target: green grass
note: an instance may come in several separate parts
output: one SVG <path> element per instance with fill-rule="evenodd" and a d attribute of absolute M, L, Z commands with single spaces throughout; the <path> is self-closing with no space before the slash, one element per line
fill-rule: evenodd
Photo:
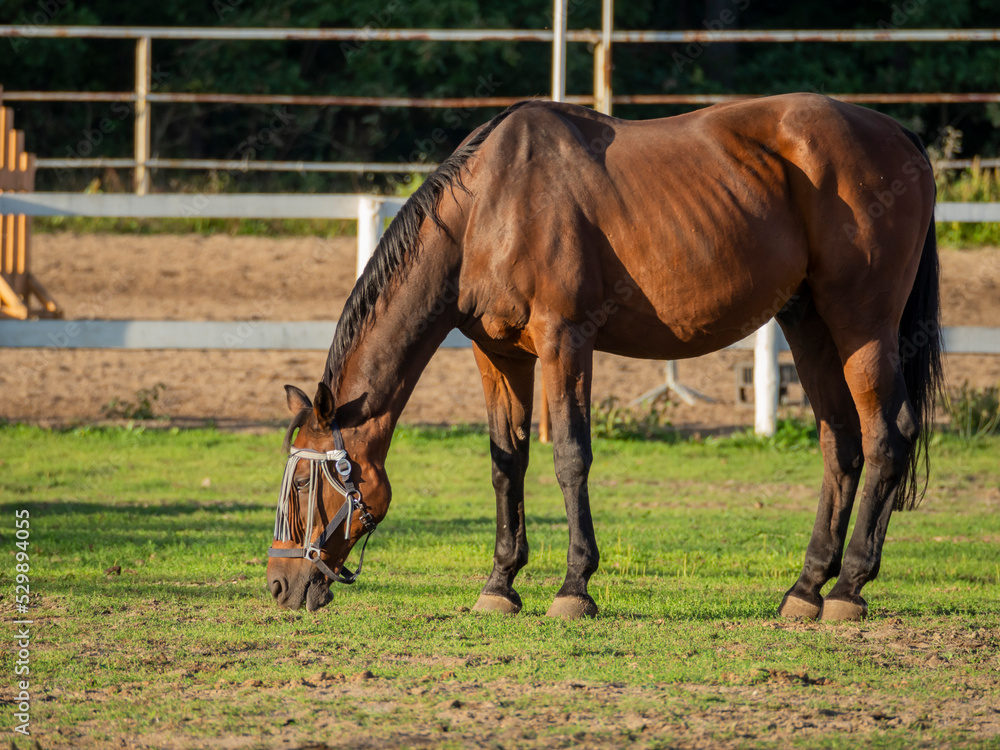
<path fill-rule="evenodd" d="M 79 234 L 100 233 L 148 235 L 153 234 L 198 234 L 202 235 L 225 234 L 231 236 L 263 236 L 276 237 L 299 236 L 339 237 L 356 235 L 356 222 L 352 220 L 330 219 L 270 219 L 180 218 L 143 219 L 129 218 L 53 217 L 35 217 L 33 224 L 34 230 L 41 233 L 70 232 Z"/>
<path fill-rule="evenodd" d="M 940 173 L 937 179 L 938 187 L 937 201 L 942 202 L 1000 202 L 1000 169 L 984 169 L 975 164 L 972 168 L 959 171 L 948 171 Z M 977 223 L 937 222 L 937 237 L 939 245 L 950 247 L 975 247 L 1000 244 L 1000 223 Z"/>
<path fill-rule="evenodd" d="M 799 574 L 822 470 L 816 443 L 792 429 L 786 446 L 742 436 L 694 442 L 596 440 L 590 493 L 603 560 L 590 588 L 602 611 L 593 622 L 550 621 L 543 616 L 565 573 L 566 523 L 549 447 L 534 444 L 526 486 L 531 561 L 516 582 L 526 609 L 514 618 L 468 612 L 491 566 L 494 520 L 487 436 L 479 429 L 401 429 L 394 440 L 388 467 L 395 491 L 391 512 L 371 541 L 362 582 L 338 589 L 330 606 L 315 614 L 278 610 L 265 589 L 264 567 L 281 469 L 280 435 L 87 427 L 64 431 L 0 425 L 0 517 L 10 563 L 2 570 L 3 618 L 12 624 L 14 510 L 31 512 L 32 726 L 43 747 L 99 746 L 138 736 L 150 746 L 210 746 L 217 736 L 257 738 L 246 745 L 265 747 L 287 740 L 339 743 L 362 732 L 380 747 L 423 745 L 463 747 L 482 735 L 505 747 L 668 747 L 696 736 L 732 746 L 838 746 L 830 735 L 804 728 L 782 740 L 784 720 L 811 714 L 817 727 L 835 712 L 861 721 L 851 743 L 889 748 L 994 742 L 997 736 L 946 727 L 940 718 L 948 701 L 969 702 L 968 690 L 997 705 L 1000 646 L 1000 515 L 996 512 L 1000 439 L 934 438 L 931 489 L 920 511 L 893 515 L 880 579 L 866 587 L 873 617 L 864 625 L 785 624 L 773 616 L 781 595 Z M 0 655 L 4 675 L 13 673 L 10 648 Z M 14 720 L 8 707 L 0 716 L 5 732 Z M 924 663 L 933 654 L 944 665 L 930 671 Z M 922 719 L 930 702 L 940 710 Z M 377 679 L 355 677 L 369 669 Z M 121 576 L 104 575 L 115 564 Z"/>

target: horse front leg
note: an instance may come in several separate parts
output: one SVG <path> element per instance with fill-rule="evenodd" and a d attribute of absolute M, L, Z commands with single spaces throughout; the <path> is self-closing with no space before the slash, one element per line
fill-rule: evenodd
<path fill-rule="evenodd" d="M 535 358 L 514 359 L 488 354 L 474 345 L 477 364 L 481 372 L 488 413 L 493 484 L 496 496 L 497 524 L 493 569 L 474 607 L 478 611 L 497 611 L 513 615 L 522 609 L 522 600 L 512 586 L 517 573 L 527 564 L 529 551 L 526 535 L 524 507 L 524 477 L 528 464 Z"/>
<path fill-rule="evenodd" d="M 569 534 L 566 578 L 546 615 L 573 618 L 597 615 L 598 608 L 587 589 L 589 579 L 598 568 L 599 556 L 589 502 L 588 478 L 592 460 L 590 424 L 590 407 L 593 345 L 575 330 L 563 330 L 550 338 L 549 350 L 540 352 L 543 380 L 547 393 L 552 423 L 554 463 L 557 480 L 564 495 Z"/>

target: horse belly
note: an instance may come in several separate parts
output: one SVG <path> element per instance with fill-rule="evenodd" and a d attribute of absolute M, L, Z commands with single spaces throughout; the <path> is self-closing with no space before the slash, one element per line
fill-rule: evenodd
<path fill-rule="evenodd" d="M 652 359 L 679 359 L 698 356 L 723 348 L 748 336 L 780 311 L 800 286 L 805 277 L 807 254 L 805 246 L 790 235 L 775 231 L 775 243 L 750 243 L 746 246 L 705 252 L 704 247 L 688 252 L 673 252 L 660 257 L 661 263 L 643 265 L 650 271 L 613 282 L 600 309 L 585 314 L 586 319 L 596 330 L 595 349 L 630 357 Z"/>
<path fill-rule="evenodd" d="M 638 358 L 679 359 L 715 351 L 748 336 L 778 312 L 801 285 L 806 276 L 809 254 L 802 218 L 792 209 L 784 165 L 774 152 L 760 147 L 749 157 L 726 131 L 720 131 L 710 138 L 691 133 L 682 139 L 645 139 L 642 151 L 638 141 L 632 145 L 644 158 L 614 168 L 614 186 L 626 211 L 602 216 L 608 244 L 601 270 L 604 290 L 603 307 L 587 319 L 596 329 L 596 349 Z"/>

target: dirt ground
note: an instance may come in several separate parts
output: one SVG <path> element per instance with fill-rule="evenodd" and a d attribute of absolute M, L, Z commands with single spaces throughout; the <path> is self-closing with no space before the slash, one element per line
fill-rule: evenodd
<path fill-rule="evenodd" d="M 669 748 L 812 747 L 897 745 L 904 736 L 910 748 L 991 747 L 1000 733 L 1000 710 L 996 702 L 1000 676 L 974 665 L 977 653 L 997 647 L 997 631 L 960 625 L 913 628 L 894 617 L 878 623 L 838 626 L 836 637 L 852 644 L 858 660 L 886 665 L 908 675 L 894 691 L 874 690 L 867 684 L 841 684 L 825 674 L 761 669 L 747 675 L 720 674 L 717 684 L 682 683 L 632 686 L 582 681 L 547 683 L 502 680 L 461 682 L 452 670 L 466 662 L 460 657 L 429 658 L 427 676 L 419 681 L 384 678 L 377 668 L 349 676 L 327 673 L 339 667 L 337 656 L 304 651 L 300 656 L 304 676 L 291 682 L 234 684 L 222 681 L 211 687 L 194 688 L 177 678 L 121 688 L 52 694 L 54 700 L 92 704 L 128 701 L 137 707 L 161 702 L 176 691 L 208 703 L 248 704 L 265 697 L 280 701 L 274 715 L 282 718 L 266 729 L 258 725 L 208 740 L 171 730 L 119 739 L 118 747 L 134 749 L 201 748 L 319 750 L 338 748 L 515 748 L 533 750 L 556 747 L 608 748 Z M 48 736 L 48 748 L 90 747 L 90 734 L 101 728 L 98 718 Z M 929 698 L 920 681 L 940 671 L 956 674 L 945 694 Z M 774 622 L 771 627 L 792 631 L 830 629 L 827 624 Z"/>
<path fill-rule="evenodd" d="M 203 320 L 324 320 L 337 318 L 354 280 L 355 238 L 272 238 L 186 235 L 176 236 L 79 235 L 35 234 L 32 269 L 64 308 L 68 318 Z M 54 347 L 43 349 L 4 349 L 0 380 L 0 418 L 52 424 L 99 420 L 111 400 L 134 401 L 136 392 L 161 383 L 166 386 L 154 408 L 177 424 L 209 419 L 222 426 L 252 426 L 286 419 L 283 384 L 294 383 L 310 392 L 323 371 L 326 351 L 171 351 L 65 350 Z M 426 371 L 402 417 L 404 421 L 422 423 L 485 422 L 483 396 L 471 349 L 439 350 Z M 942 250 L 944 325 L 1000 326 L 1000 248 L 969 251 Z M 736 364 L 752 361 L 752 353 L 727 351 L 679 363 L 680 381 L 710 397 L 714 402 L 672 406 L 670 416 L 675 425 L 696 429 L 753 424 L 753 405 L 736 402 Z M 598 354 L 595 361 L 594 402 L 613 395 L 627 402 L 663 383 L 663 364 Z M 945 370 L 951 383 L 984 386 L 1000 383 L 1000 357 L 948 356 Z"/>

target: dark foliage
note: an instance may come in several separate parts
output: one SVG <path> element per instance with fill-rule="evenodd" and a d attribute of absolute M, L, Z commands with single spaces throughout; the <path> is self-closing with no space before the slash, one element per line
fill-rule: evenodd
<path fill-rule="evenodd" d="M 426 96 L 536 96 L 549 92 L 550 47 L 543 43 L 337 42 L 278 42 L 158 41 L 153 43 L 154 89 L 159 91 Z M 614 86 L 617 93 L 781 92 L 810 89 L 828 93 L 934 91 L 953 92 L 997 91 L 1000 83 L 1000 49 L 989 43 L 888 43 L 866 44 L 618 44 L 614 50 Z M 473 128 L 499 111 L 487 108 L 447 109 L 307 107 L 154 104 L 153 154 L 165 157 L 411 162 L 443 160 Z M 259 5 L 243 0 L 137 2 L 0 0 L 0 18 L 12 23 L 51 24 L 417 28 L 549 28 L 551 0 L 480 1 L 368 0 L 277 0 Z M 744 28 L 975 28 L 1000 26 L 1000 1 L 981 0 L 957 3 L 941 0 L 887 0 L 789 4 L 768 0 L 641 1 L 616 4 L 616 26 L 623 29 Z M 130 91 L 133 87 L 134 41 L 23 38 L 4 39 L 0 83 L 8 90 Z M 17 103 L 17 123 L 29 132 L 29 148 L 43 157 L 131 155 L 132 105 L 124 101 L 92 104 Z M 994 155 L 1000 145 L 998 104 L 880 106 L 933 144 L 941 127 L 950 124 L 964 131 L 965 154 Z M 236 172 L 221 176 L 221 189 L 319 191 L 393 188 L 386 177 L 342 175 Z M 99 175 L 108 189 L 128 184 L 128 175 L 43 169 L 39 178 L 42 189 L 77 189 Z M 568 91 L 583 94 L 591 90 L 592 59 L 586 45 L 575 43 L 568 49 Z M 598 28 L 600 3 L 596 0 L 570 0 L 570 28 Z M 153 176 L 157 190 L 189 189 L 199 181 L 198 172 L 161 172 Z M 621 106 L 615 114 L 633 119 L 663 116 L 690 108 Z"/>

